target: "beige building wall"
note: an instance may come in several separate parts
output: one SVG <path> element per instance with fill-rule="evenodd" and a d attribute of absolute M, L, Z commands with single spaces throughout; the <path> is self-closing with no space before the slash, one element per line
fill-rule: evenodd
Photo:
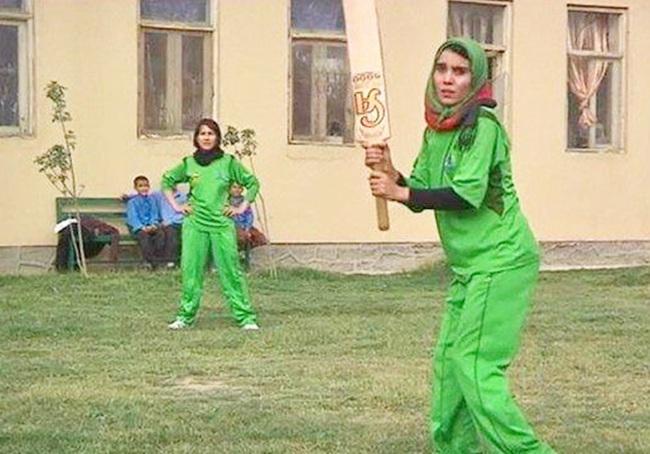
<path fill-rule="evenodd" d="M 617 154 L 574 154 L 565 152 L 566 120 L 566 2 L 557 0 L 513 0 L 510 126 L 516 182 L 524 208 L 540 240 L 650 240 L 650 203 L 646 183 L 650 178 L 650 60 L 645 56 L 650 46 L 650 2 L 644 0 L 574 1 L 570 3 L 627 8 L 625 153 Z M 138 44 L 137 2 L 108 0 L 34 0 L 34 135 L 27 137 L 0 137 L 0 167 L 5 189 L 0 205 L 4 218 L 0 232 L 0 246 L 54 244 L 55 191 L 32 163 L 35 157 L 62 138 L 50 120 L 51 104 L 43 94 L 49 80 L 56 80 L 69 88 L 67 96 L 74 121 L 70 126 L 78 135 L 77 169 L 87 196 L 116 196 L 130 189 L 133 175 L 144 173 L 156 182 L 163 171 L 192 151 L 189 137 L 155 139 L 137 137 Z M 255 128 L 260 146 L 255 160 L 269 214 L 271 240 L 292 243 L 361 242 L 418 242 L 436 239 L 432 213 L 414 215 L 398 205 L 391 207 L 391 231 L 382 234 L 375 227 L 374 201 L 369 197 L 361 150 L 351 146 L 288 145 L 289 91 L 288 0 L 218 0 L 217 4 L 215 44 L 215 116 L 220 123 Z M 397 166 L 407 173 L 417 152 L 423 128 L 423 89 L 434 51 L 446 35 L 446 0 L 378 0 L 393 136 L 390 143 Z"/>

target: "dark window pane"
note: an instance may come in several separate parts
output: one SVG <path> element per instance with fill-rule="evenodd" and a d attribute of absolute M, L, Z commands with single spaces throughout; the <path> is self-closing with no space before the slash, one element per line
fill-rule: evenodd
<path fill-rule="evenodd" d="M 22 0 L 0 0 L 0 9 L 18 10 L 22 10 L 23 6 L 22 4 Z"/>
<path fill-rule="evenodd" d="M 578 121 L 580 113 L 577 97 L 567 89 L 568 95 L 568 148 L 589 148 L 589 129 L 581 126 Z"/>
<path fill-rule="evenodd" d="M 208 0 L 141 0 L 141 17 L 144 19 L 166 21 L 196 23 L 205 23 L 209 22 L 208 5 Z"/>
<path fill-rule="evenodd" d="M 325 68 L 327 103 L 326 135 L 336 137 L 344 138 L 346 129 L 346 112 L 349 102 L 349 98 L 347 90 L 349 77 L 348 70 L 346 63 L 346 49 L 340 45 L 336 47 L 328 47 Z"/>
<path fill-rule="evenodd" d="M 595 138 L 597 146 L 613 145 L 612 134 L 612 126 L 611 121 L 612 115 L 613 87 L 612 78 L 613 70 L 608 70 L 599 87 L 596 96 L 596 110 L 597 122 L 595 126 Z"/>
<path fill-rule="evenodd" d="M 292 114 L 293 136 L 307 136 L 311 135 L 311 111 L 312 107 L 311 103 L 312 91 L 312 62 L 313 50 L 311 46 L 302 44 L 294 44 L 293 49 L 293 69 L 292 90 L 293 94 L 292 99 Z"/>
<path fill-rule="evenodd" d="M 163 130 L 167 128 L 169 115 L 167 103 L 167 35 L 160 33 L 145 33 L 144 54 L 144 101 L 145 109 L 144 128 L 147 130 Z"/>
<path fill-rule="evenodd" d="M 292 28 L 304 30 L 322 30 L 343 32 L 345 29 L 344 19 L 341 0 L 292 0 L 291 5 L 291 20 Z"/>
<path fill-rule="evenodd" d="M 182 127 L 186 130 L 191 130 L 202 117 L 206 116 L 203 110 L 204 78 L 204 58 L 203 51 L 204 37 L 185 35 L 182 38 Z"/>
<path fill-rule="evenodd" d="M 602 60 L 595 58 L 573 58 L 569 59 L 569 79 L 574 78 L 578 81 L 574 84 L 570 84 L 567 90 L 568 94 L 568 148 L 599 148 L 620 147 L 620 140 L 617 136 L 616 124 L 617 114 L 620 110 L 619 100 L 620 87 L 618 83 L 620 71 L 620 63 Z M 588 111 L 581 111 L 580 106 L 581 99 L 572 91 L 579 82 L 580 94 L 584 96 L 584 83 L 592 84 L 599 83 L 596 89 L 596 94 L 589 98 L 588 105 Z M 592 75 L 598 75 L 597 79 L 586 79 Z"/>
<path fill-rule="evenodd" d="M 496 79 L 498 76 L 499 63 L 496 56 L 488 56 L 487 61 L 488 59 L 488 76 L 490 80 Z"/>
<path fill-rule="evenodd" d="M 18 82 L 19 78 L 18 61 L 18 27 L 14 26 L 10 26 L 0 25 L 0 126 L 18 126 L 19 124 Z"/>

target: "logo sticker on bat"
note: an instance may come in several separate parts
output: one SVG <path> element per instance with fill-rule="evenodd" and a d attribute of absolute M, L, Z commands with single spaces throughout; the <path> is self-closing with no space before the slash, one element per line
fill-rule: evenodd
<path fill-rule="evenodd" d="M 354 93 L 354 99 L 355 113 L 360 116 L 360 122 L 362 126 L 370 128 L 375 127 L 381 123 L 385 116 L 386 110 L 385 106 L 379 98 L 381 95 L 381 90 L 378 88 L 372 88 L 366 96 L 360 91 Z"/>

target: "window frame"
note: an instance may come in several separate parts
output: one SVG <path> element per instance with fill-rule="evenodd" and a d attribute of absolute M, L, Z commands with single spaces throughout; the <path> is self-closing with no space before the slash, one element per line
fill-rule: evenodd
<path fill-rule="evenodd" d="M 18 30 L 18 47 L 17 51 L 18 67 L 18 103 L 20 112 L 18 126 L 0 126 L 0 137 L 25 136 L 32 136 L 34 132 L 34 73 L 34 52 L 33 25 L 34 17 L 32 9 L 32 0 L 22 0 L 22 9 L 14 11 L 6 9 L 0 9 L 0 25 L 16 26 Z"/>
<path fill-rule="evenodd" d="M 502 112 L 502 122 L 509 126 L 511 122 L 510 114 L 511 116 L 512 86 L 512 39 L 513 35 L 512 30 L 513 19 L 512 6 L 512 0 L 447 0 L 446 21 L 446 36 L 450 38 L 449 32 L 450 28 L 449 18 L 452 4 L 472 4 L 477 5 L 499 7 L 503 8 L 503 18 L 502 29 L 503 27 L 502 45 L 480 43 L 488 58 L 497 57 L 501 56 L 500 63 L 500 71 L 504 79 L 503 100 L 502 105 L 496 108 Z"/>
<path fill-rule="evenodd" d="M 138 90 L 137 113 L 137 134 L 139 138 L 181 138 L 185 139 L 192 134 L 193 130 L 183 130 L 182 121 L 182 35 L 189 35 L 204 36 L 203 55 L 205 59 L 203 63 L 203 79 L 210 87 L 204 88 L 203 105 L 207 112 L 207 116 L 213 117 L 216 110 L 216 94 L 218 89 L 216 77 L 217 71 L 216 66 L 217 58 L 215 52 L 218 48 L 216 28 L 217 18 L 217 0 L 208 0 L 206 3 L 209 9 L 207 23 L 195 23 L 159 20 L 142 19 L 142 1 L 138 0 L 137 4 L 138 36 Z M 145 33 L 164 33 L 167 37 L 167 58 L 166 67 L 167 83 L 166 92 L 170 100 L 170 104 L 179 119 L 172 129 L 164 130 L 145 130 L 145 84 L 144 80 L 145 50 Z"/>
<path fill-rule="evenodd" d="M 627 26 L 627 7 L 610 7 L 568 4 L 566 12 L 567 25 L 566 29 L 565 76 L 566 80 L 565 87 L 566 91 L 565 104 L 565 152 L 570 153 L 581 154 L 624 153 L 626 146 L 626 135 L 627 92 L 626 82 L 627 78 L 627 39 L 628 35 Z M 609 116 L 612 126 L 612 143 L 607 146 L 593 146 L 582 148 L 569 147 L 569 131 L 571 127 L 569 120 L 569 103 L 568 98 L 571 94 L 568 82 L 568 71 L 569 55 L 574 55 L 615 61 L 619 63 L 620 71 L 614 80 L 614 84 L 618 83 L 618 100 L 612 100 L 612 111 Z M 596 51 L 571 51 L 569 47 L 569 16 L 570 12 L 608 14 L 618 16 L 618 38 L 619 47 L 618 51 L 603 53 Z M 593 96 L 589 107 L 595 110 L 597 106 L 596 101 L 597 96 Z M 595 138 L 595 131 L 590 130 L 590 141 Z"/>
<path fill-rule="evenodd" d="M 293 50 L 294 44 L 307 43 L 314 49 L 326 49 L 326 46 L 334 44 L 343 47 L 345 51 L 347 65 L 349 71 L 349 64 L 347 48 L 347 35 L 345 31 L 341 32 L 326 30 L 321 31 L 317 30 L 293 29 L 291 18 L 292 9 L 291 0 L 289 0 L 287 8 L 288 26 L 288 106 L 288 121 L 287 140 L 289 145 L 308 145 L 342 147 L 355 148 L 352 103 L 351 98 L 347 100 L 349 104 L 345 111 L 345 119 L 351 130 L 345 130 L 343 136 L 327 136 L 326 134 L 321 137 L 317 135 L 301 136 L 293 134 L 293 103 L 294 99 L 293 86 L 294 76 L 293 69 Z M 326 118 L 327 102 L 322 103 L 312 103 L 312 112 L 311 119 L 314 123 L 314 112 L 318 110 L 325 113 L 324 118 Z M 351 82 L 348 76 L 347 85 L 347 92 L 351 94 Z M 317 128 L 318 132 L 326 128 L 324 124 Z M 315 99 L 312 94 L 311 100 Z M 345 137 L 349 138 L 347 143 Z"/>

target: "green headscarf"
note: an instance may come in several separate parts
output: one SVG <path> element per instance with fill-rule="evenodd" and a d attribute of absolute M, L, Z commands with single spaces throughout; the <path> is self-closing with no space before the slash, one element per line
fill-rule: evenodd
<path fill-rule="evenodd" d="M 462 111 L 470 102 L 476 98 L 491 98 L 491 93 L 487 84 L 488 78 L 488 62 L 485 52 L 479 43 L 470 38 L 458 37 L 454 37 L 449 39 L 439 47 L 436 53 L 432 70 L 427 83 L 425 95 L 425 106 L 427 121 L 431 125 L 430 119 L 439 125 Z M 437 95 L 434 79 L 435 66 L 443 51 L 449 49 L 453 50 L 460 48 L 464 50 L 468 57 L 472 79 L 469 93 L 457 104 L 450 106 L 446 106 L 441 103 Z"/>

